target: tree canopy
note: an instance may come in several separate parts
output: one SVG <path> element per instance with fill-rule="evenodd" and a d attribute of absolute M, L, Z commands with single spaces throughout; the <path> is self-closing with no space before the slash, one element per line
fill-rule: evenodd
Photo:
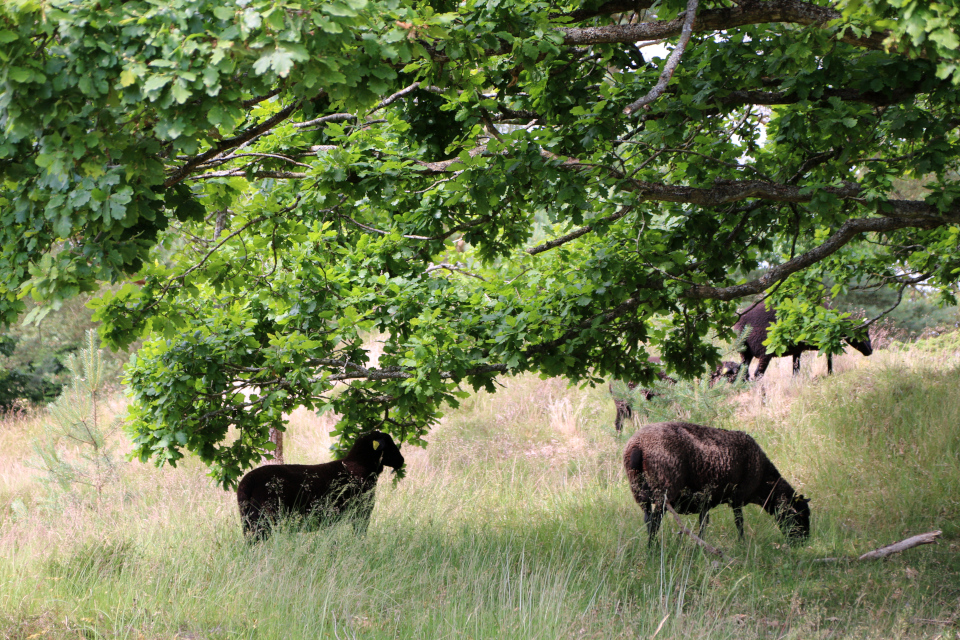
<path fill-rule="evenodd" d="M 960 272 L 957 152 L 960 105 L 956 1 L 902 0 L 606 0 L 322 0 L 17 0 L 0 7 L 0 244 L 0 314 L 6 323 L 20 317 L 27 295 L 40 303 L 30 320 L 71 297 L 113 283 L 95 303 L 103 338 L 115 347 L 146 339 L 127 371 L 133 401 L 129 428 L 139 457 L 170 463 L 193 451 L 227 487 L 269 447 L 268 432 L 295 406 L 336 410 L 343 443 L 375 425 L 405 442 L 420 443 L 445 404 L 501 375 L 529 371 L 590 383 L 606 376 L 650 380 L 649 348 L 679 375 L 698 375 L 720 358 L 710 330 L 727 339 L 743 297 L 765 294 L 786 311 L 779 331 L 834 350 L 862 321 L 822 305 L 823 297 L 859 287 L 924 283 L 950 297 Z M 894 180 L 922 177 L 928 194 L 920 200 L 898 196 Z M 379 341 L 376 360 L 363 344 L 371 335 Z M 669 57 L 651 57 L 653 44 L 665 44 Z"/>

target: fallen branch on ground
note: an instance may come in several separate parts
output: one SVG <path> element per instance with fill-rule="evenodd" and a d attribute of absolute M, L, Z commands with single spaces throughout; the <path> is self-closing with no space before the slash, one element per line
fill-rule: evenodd
<path fill-rule="evenodd" d="M 928 544 L 935 544 L 942 532 L 940 530 L 917 535 L 892 544 L 878 548 L 863 554 L 856 559 L 858 560 L 867 560 L 880 559 L 906 550 L 918 546 Z M 824 563 L 846 561 L 854 560 L 850 557 L 830 557 L 813 560 L 815 562 Z"/>
<path fill-rule="evenodd" d="M 935 544 L 937 539 L 943 532 L 938 530 L 914 536 L 893 544 L 882 547 L 868 552 L 860 556 L 857 560 L 867 560 L 883 558 L 893 554 L 898 553 L 917 546 L 928 544 Z"/>

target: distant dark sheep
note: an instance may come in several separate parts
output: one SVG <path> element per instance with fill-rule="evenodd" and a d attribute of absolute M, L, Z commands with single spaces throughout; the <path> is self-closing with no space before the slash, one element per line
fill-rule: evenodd
<path fill-rule="evenodd" d="M 736 381 L 741 369 L 741 364 L 729 361 L 723 361 L 711 375 L 710 380 L 710 386 L 713 387 L 719 380 L 724 379 L 729 383 L 733 383 Z"/>
<path fill-rule="evenodd" d="M 630 399 L 623 399 L 613 398 L 616 408 L 615 429 L 618 434 L 622 431 L 624 420 L 631 419 L 633 414 Z M 646 400 L 650 400 L 660 394 L 648 388 L 641 388 L 639 393 Z M 675 384 L 676 380 L 666 375 L 662 370 L 658 370 L 656 374 L 659 380 Z M 648 362 L 662 367 L 662 362 L 660 358 L 656 356 L 648 357 Z M 631 392 L 637 387 L 637 383 L 630 381 L 625 384 Z M 611 394 L 613 391 L 612 382 L 609 387 Z"/>
<path fill-rule="evenodd" d="M 718 380 L 725 379 L 730 383 L 735 382 L 741 368 L 740 364 L 724 360 L 714 371 L 711 375 L 709 384 L 712 388 Z M 633 413 L 629 399 L 622 399 L 614 398 L 616 410 L 615 429 L 618 434 L 622 431 L 624 421 L 632 418 Z M 648 401 L 659 395 L 651 389 L 642 388 L 639 393 Z M 676 380 L 668 376 L 662 370 L 657 372 L 658 379 L 675 385 Z M 653 364 L 662 365 L 660 357 L 653 356 L 647 359 Z M 635 382 L 630 381 L 625 384 L 631 392 L 638 386 Z M 612 395 L 613 389 L 612 382 L 609 387 Z"/>
<path fill-rule="evenodd" d="M 375 431 L 360 436 L 343 460 L 314 465 L 266 465 L 250 471 L 241 479 L 236 493 L 244 533 L 257 539 L 267 537 L 271 525 L 284 516 L 297 515 L 324 523 L 334 521 L 348 512 L 355 512 L 357 530 L 365 530 L 373 508 L 374 491 L 379 475 L 386 465 L 398 470 L 404 463 L 404 459 L 390 435 Z"/>
<path fill-rule="evenodd" d="M 768 353 L 763 342 L 767 339 L 769 326 L 776 322 L 776 312 L 773 308 L 768 309 L 765 303 L 758 303 L 746 311 L 732 329 L 739 335 L 748 326 L 753 327 L 746 338 L 741 355 L 743 364 L 747 369 L 744 377 L 749 380 L 749 367 L 753 359 L 757 358 L 758 364 L 754 374 L 756 379 L 762 378 L 774 355 Z M 800 356 L 803 351 L 819 349 L 815 346 L 802 342 L 789 346 L 782 356 L 793 356 L 793 374 L 798 375 L 800 368 Z M 863 341 L 851 338 L 845 338 L 846 342 L 866 356 L 872 355 L 872 347 L 869 335 Z M 828 357 L 828 373 L 832 373 L 832 357 Z"/>
<path fill-rule="evenodd" d="M 708 511 L 722 503 L 731 504 L 740 538 L 744 537 L 742 507 L 747 504 L 757 504 L 774 517 L 783 532 L 791 540 L 807 539 L 810 529 L 810 511 L 807 499 L 797 493 L 780 474 L 753 438 L 743 432 L 729 431 L 684 422 L 663 422 L 647 425 L 634 434 L 627 443 L 623 459 L 626 472 L 634 498 L 642 507 L 651 545 L 660 527 L 665 499 L 679 513 L 699 513 L 701 533 L 708 520 Z"/>

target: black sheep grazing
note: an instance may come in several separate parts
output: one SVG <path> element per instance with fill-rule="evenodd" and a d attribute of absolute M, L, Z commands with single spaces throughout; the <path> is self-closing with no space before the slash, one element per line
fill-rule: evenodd
<path fill-rule="evenodd" d="M 678 513 L 699 513 L 701 533 L 708 520 L 708 511 L 722 503 L 731 504 L 740 538 L 744 536 L 742 507 L 747 504 L 756 504 L 775 517 L 782 531 L 792 540 L 807 539 L 810 529 L 810 511 L 807 499 L 797 493 L 781 475 L 752 437 L 740 431 L 728 431 L 684 422 L 664 422 L 647 425 L 635 433 L 626 445 L 623 461 L 633 496 L 643 509 L 651 545 L 659 529 L 666 499 Z"/>
<path fill-rule="evenodd" d="M 618 398 L 614 397 L 614 401 L 616 409 L 615 429 L 618 434 L 622 431 L 624 420 L 632 418 L 632 408 L 630 403 L 630 399 Z M 631 392 L 636 386 L 636 383 L 627 381 L 626 385 Z M 611 394 L 613 393 L 613 385 L 611 382 L 609 386 Z"/>
<path fill-rule="evenodd" d="M 768 353 L 763 343 L 767 338 L 769 326 L 776 322 L 776 311 L 772 308 L 768 309 L 765 303 L 758 303 L 745 312 L 733 328 L 739 336 L 748 325 L 752 328 L 746 338 L 741 355 L 743 364 L 747 369 L 744 377 L 749 380 L 749 365 L 755 357 L 759 360 L 755 373 L 756 380 L 762 377 L 774 355 Z M 792 345 L 781 355 L 793 357 L 793 374 L 798 375 L 800 368 L 800 356 L 803 351 L 810 350 L 819 350 L 816 346 L 801 342 Z M 846 342 L 866 356 L 872 355 L 872 348 L 869 333 L 864 341 L 845 337 Z M 832 357 L 828 357 L 828 373 L 832 373 Z"/>
<path fill-rule="evenodd" d="M 333 522 L 347 512 L 354 511 L 358 530 L 365 530 L 373 508 L 374 491 L 379 475 L 386 465 L 398 470 L 404 463 L 404 459 L 390 435 L 375 431 L 360 436 L 342 460 L 314 465 L 266 465 L 252 470 L 241 479 L 236 493 L 244 532 L 256 538 L 266 537 L 271 526 L 282 517 L 296 515 L 322 522 Z"/>

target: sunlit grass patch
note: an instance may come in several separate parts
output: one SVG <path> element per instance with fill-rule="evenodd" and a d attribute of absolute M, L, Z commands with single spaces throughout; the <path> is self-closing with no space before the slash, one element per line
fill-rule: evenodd
<path fill-rule="evenodd" d="M 730 558 L 716 561 L 680 535 L 668 518 L 654 547 L 649 550 L 642 515 L 629 492 L 620 461 L 626 437 L 613 434 L 614 407 L 606 388 L 579 388 L 530 376 L 507 379 L 498 393 L 472 395 L 431 433 L 426 450 L 404 447 L 408 476 L 399 482 L 383 473 L 368 533 L 358 538 L 348 521 L 311 533 L 283 527 L 265 543 L 251 544 L 242 537 L 234 494 L 217 489 L 196 460 L 186 459 L 175 469 L 127 462 L 99 505 L 77 502 L 54 509 L 33 495 L 33 479 L 19 477 L 28 446 L 8 433 L 30 432 L 29 423 L 15 423 L 0 433 L 0 457 L 8 468 L 0 522 L 0 636 L 12 638 L 568 638 L 839 638 L 955 637 L 960 597 L 960 564 L 956 526 L 960 476 L 957 452 L 958 372 L 950 360 L 922 351 L 879 352 L 870 358 L 853 357 L 833 378 L 807 371 L 798 378 L 772 366 L 767 378 L 732 399 L 737 409 L 716 426 L 749 431 L 786 477 L 812 499 L 814 533 L 805 546 L 788 546 L 772 518 L 753 505 L 745 509 L 746 539 L 738 540 L 730 508 L 715 509 L 705 536 Z M 300 411 L 291 418 L 287 439 L 287 461 L 297 463 L 329 461 L 332 418 Z M 914 549 L 883 562 L 816 562 L 825 557 L 850 557 L 913 533 L 943 528 L 942 544 Z M 14 518 L 13 499 L 25 496 L 25 510 Z"/>

